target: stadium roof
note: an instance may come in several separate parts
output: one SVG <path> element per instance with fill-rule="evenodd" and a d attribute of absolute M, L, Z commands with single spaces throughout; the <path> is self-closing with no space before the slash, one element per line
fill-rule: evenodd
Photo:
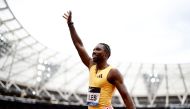
<path fill-rule="evenodd" d="M 0 0 L 0 61 L 0 77 L 2 80 L 14 82 L 27 85 L 33 87 L 45 88 L 49 89 L 60 90 L 68 90 L 74 92 L 86 93 L 88 85 L 88 70 L 82 64 L 76 52 L 70 51 L 75 54 L 66 53 L 66 50 L 62 53 L 56 51 L 41 42 L 37 40 L 37 36 L 33 36 L 20 22 L 21 15 L 17 20 L 16 14 L 15 16 L 8 3 L 12 4 L 16 1 L 8 1 Z M 129 91 L 133 96 L 149 96 L 150 94 L 155 95 L 186 95 L 190 93 L 190 63 L 156 63 L 138 63 L 126 61 L 122 62 L 118 61 L 119 62 L 113 63 L 113 67 L 114 66 L 121 70 L 126 84 Z M 188 54 L 189 47 L 184 51 Z M 186 39 L 190 39 L 186 35 L 184 32 Z M 188 22 L 187 26 L 189 28 L 190 24 Z M 37 28 L 40 24 L 35 24 Z M 42 8 L 45 4 L 41 4 Z M 182 54 L 179 56 L 187 56 Z M 64 34 L 69 35 L 68 32 Z M 188 45 L 186 41 L 185 41 L 187 47 Z M 73 47 L 68 49 L 74 49 Z M 81 17 L 78 15 L 79 19 Z M 50 31 L 46 31 L 47 33 Z M 170 39 L 171 41 L 174 39 Z M 183 31 L 187 32 L 186 30 Z"/>

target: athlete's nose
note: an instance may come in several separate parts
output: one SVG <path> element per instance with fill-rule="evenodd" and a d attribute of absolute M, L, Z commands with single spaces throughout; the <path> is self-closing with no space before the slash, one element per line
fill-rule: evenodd
<path fill-rule="evenodd" d="M 93 51 L 92 55 L 96 55 L 96 52 Z"/>
<path fill-rule="evenodd" d="M 93 50 L 93 54 L 97 54 L 97 50 Z"/>

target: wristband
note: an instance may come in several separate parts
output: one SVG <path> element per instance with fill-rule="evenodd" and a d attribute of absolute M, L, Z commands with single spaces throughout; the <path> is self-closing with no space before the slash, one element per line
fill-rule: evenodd
<path fill-rule="evenodd" d="M 73 25 L 73 22 L 68 22 L 68 25 Z"/>

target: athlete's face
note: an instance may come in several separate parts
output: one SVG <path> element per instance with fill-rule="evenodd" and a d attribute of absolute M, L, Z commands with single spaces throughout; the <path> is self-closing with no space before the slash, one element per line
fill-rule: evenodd
<path fill-rule="evenodd" d="M 105 59 L 106 59 L 106 53 L 103 45 L 102 44 L 98 44 L 93 50 L 92 56 L 93 60 L 93 62 L 99 62 Z"/>

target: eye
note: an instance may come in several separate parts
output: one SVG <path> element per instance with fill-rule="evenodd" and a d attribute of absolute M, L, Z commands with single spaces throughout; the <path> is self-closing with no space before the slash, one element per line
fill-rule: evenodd
<path fill-rule="evenodd" d="M 99 48 L 95 49 L 99 51 L 100 49 Z"/>

